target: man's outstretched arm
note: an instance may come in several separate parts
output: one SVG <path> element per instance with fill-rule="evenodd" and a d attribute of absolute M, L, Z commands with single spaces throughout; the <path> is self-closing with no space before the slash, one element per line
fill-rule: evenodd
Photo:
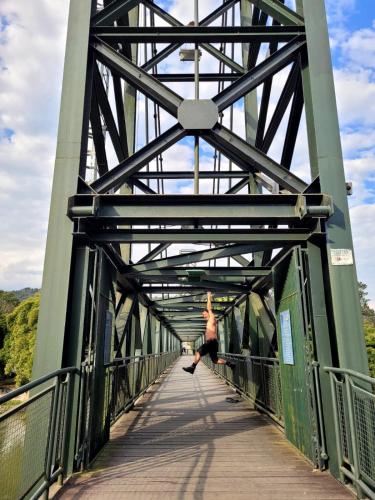
<path fill-rule="evenodd" d="M 212 308 L 212 294 L 211 292 L 207 292 L 207 310 L 209 314 L 211 314 L 213 313 Z"/>

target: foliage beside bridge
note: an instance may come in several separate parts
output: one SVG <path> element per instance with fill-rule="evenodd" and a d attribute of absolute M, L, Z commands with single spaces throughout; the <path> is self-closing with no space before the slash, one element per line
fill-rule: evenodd
<path fill-rule="evenodd" d="M 27 383 L 31 379 L 31 374 L 35 341 L 39 308 L 40 296 L 36 294 L 17 304 L 14 300 L 14 296 L 8 294 L 9 301 L 13 305 L 13 309 L 9 309 L 9 302 L 5 308 L 6 312 L 0 312 L 0 324 L 1 346 L 0 357 L 2 365 L 3 376 L 15 376 L 15 382 L 17 386 Z"/>

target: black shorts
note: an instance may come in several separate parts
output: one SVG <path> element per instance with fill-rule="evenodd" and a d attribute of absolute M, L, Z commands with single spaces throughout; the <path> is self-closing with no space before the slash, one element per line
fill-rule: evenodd
<path fill-rule="evenodd" d="M 201 356 L 206 356 L 204 355 L 209 354 L 212 361 L 215 362 L 218 360 L 217 352 L 218 354 L 219 345 L 217 339 L 211 339 L 213 340 L 209 340 L 203 344 L 201 345 L 203 346 L 199 347 L 197 351 L 199 352 Z"/>

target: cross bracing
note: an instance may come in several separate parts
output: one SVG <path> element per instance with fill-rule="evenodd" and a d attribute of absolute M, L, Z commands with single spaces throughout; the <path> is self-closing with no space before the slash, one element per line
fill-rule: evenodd
<path fill-rule="evenodd" d="M 139 259 L 146 267 L 159 257 L 171 258 L 176 244 L 220 246 L 227 244 L 249 244 L 246 254 L 212 253 L 203 251 L 198 263 L 207 257 L 210 266 L 225 256 L 233 266 L 259 263 L 266 267 L 275 251 L 310 241 L 323 241 L 327 236 L 323 222 L 334 213 L 331 193 L 322 191 L 316 181 L 310 189 L 306 171 L 303 179 L 293 172 L 292 161 L 303 110 L 303 73 L 308 67 L 306 31 L 301 8 L 296 12 L 282 2 L 270 0 L 261 3 L 224 1 L 196 25 L 188 26 L 154 2 L 105 2 L 102 9 L 93 8 L 89 31 L 89 62 L 87 78 L 91 80 L 91 88 L 87 91 L 89 120 L 97 159 L 97 173 L 91 181 L 81 165 L 79 192 L 70 198 L 68 213 L 74 223 L 74 238 L 101 246 L 111 245 L 111 253 L 116 255 L 116 269 L 129 265 L 136 266 Z M 166 164 L 165 153 L 171 150 L 190 136 L 211 147 L 213 162 L 201 172 L 193 172 L 188 165 L 175 173 L 173 159 Z M 202 66 L 188 77 L 183 61 L 179 65 L 180 73 L 170 70 L 169 58 L 187 42 L 203 50 L 212 69 L 216 58 L 218 67 L 212 73 L 202 72 Z M 145 291 L 180 285 L 180 289 L 212 286 L 216 290 L 224 290 L 221 281 L 235 289 L 242 280 L 208 279 L 190 275 L 174 278 L 160 275 L 165 279 L 139 288 Z M 186 79 L 195 81 L 202 93 L 205 83 L 217 82 L 217 91 L 208 99 L 200 100 L 202 111 L 195 114 L 194 101 L 174 90 L 171 85 Z M 197 198 L 175 195 L 178 185 L 170 180 L 201 182 L 212 177 L 212 195 L 200 194 Z M 196 248 L 176 258 L 180 265 L 191 265 Z M 244 110 L 242 128 L 233 124 L 233 114 L 236 109 Z M 135 131 L 140 123 L 145 127 L 140 147 L 136 147 Z M 274 109 L 270 110 L 270 100 L 276 84 L 281 87 Z M 281 144 L 278 159 L 268 153 L 277 139 Z M 104 67 L 112 83 L 108 92 L 102 78 Z M 142 245 L 148 245 L 148 252 L 133 259 Z M 131 277 L 135 285 L 142 280 L 141 271 Z M 174 125 L 160 127 L 161 117 L 168 123 L 178 120 Z M 108 156 L 114 154 L 118 163 L 109 165 Z M 223 120 L 223 112 L 229 112 L 229 120 Z M 126 263 L 125 255 L 133 261 Z M 251 289 L 250 280 L 244 282 Z M 163 73 L 158 69 L 163 63 Z"/>
<path fill-rule="evenodd" d="M 280 313 L 291 312 L 297 352 L 295 372 L 282 372 L 286 395 L 293 394 L 292 381 L 303 388 L 301 400 L 287 406 L 309 416 L 300 434 L 307 442 L 299 442 L 296 436 L 288 436 L 305 453 L 319 466 L 326 461 L 320 420 L 333 432 L 328 374 L 322 368 L 329 365 L 365 371 L 366 361 L 361 329 L 350 227 L 323 0 L 297 0 L 295 8 L 288 0 L 217 0 L 214 10 L 203 18 L 195 8 L 193 23 L 176 17 L 156 1 L 108 0 L 100 7 L 92 0 L 72 0 L 56 163 L 39 324 L 35 376 L 62 366 L 86 366 L 92 377 L 92 394 L 86 397 L 104 408 L 101 380 L 107 363 L 133 356 L 176 351 L 184 340 L 196 345 L 205 334 L 203 315 L 208 291 L 212 291 L 222 352 L 268 357 L 282 356 Z M 321 375 L 323 416 L 318 414 L 312 377 L 314 370 Z M 79 451 L 89 460 L 101 446 L 92 433 L 88 451 Z M 95 169 L 86 165 L 88 137 L 94 145 Z M 74 385 L 72 404 L 78 405 L 80 386 Z M 350 264 L 337 265 L 336 257 L 342 251 Z M 77 453 L 72 442 L 69 451 L 72 464 Z M 100 427 L 93 415 L 89 425 Z M 327 437 L 330 450 L 334 447 L 333 440 Z"/>
<path fill-rule="evenodd" d="M 98 107 L 119 162 L 117 166 L 102 172 L 86 191 L 92 195 L 76 196 L 69 201 L 69 215 L 75 223 L 75 236 L 100 244 L 132 245 L 134 254 L 136 244 L 164 244 L 165 256 L 173 250 L 173 244 L 202 244 L 249 243 L 246 253 L 267 252 L 307 241 L 312 234 L 322 235 L 320 223 L 332 210 L 330 196 L 318 196 L 314 206 L 308 207 L 307 198 L 315 195 L 300 195 L 287 201 L 286 195 L 266 195 L 266 187 L 274 189 L 275 183 L 291 193 L 303 193 L 308 184 L 261 151 L 268 151 L 288 105 L 300 84 L 298 73 L 305 44 L 305 28 L 299 17 L 283 5 L 270 25 L 243 26 L 238 2 L 225 2 L 196 26 L 187 27 L 154 3 L 144 2 L 143 26 L 130 26 L 117 21 L 135 7 L 132 2 L 112 3 L 92 17 L 91 41 L 94 57 L 114 75 L 154 102 L 155 110 L 163 109 L 180 122 L 160 134 L 155 131 L 155 138 L 130 155 L 121 145 L 120 128 L 125 141 L 124 116 L 118 116 L 121 86 L 114 84 L 115 102 L 111 104 L 100 79 L 100 73 L 94 66 L 93 79 Z M 226 75 L 227 59 L 238 66 L 237 78 L 224 88 L 219 82 L 219 92 L 211 100 L 216 117 L 211 124 L 201 115 L 201 123 L 189 125 L 179 111 L 186 100 L 168 86 L 167 71 L 162 81 L 158 80 L 157 65 L 150 74 L 147 44 L 144 60 L 129 58 L 131 43 L 139 45 L 152 43 L 152 58 L 158 54 L 158 44 L 176 44 L 162 51 L 167 56 L 186 42 L 199 44 L 219 59 L 219 74 Z M 131 178 L 145 170 L 150 176 L 150 164 L 172 146 L 190 135 L 197 136 L 197 129 L 201 138 L 216 149 L 215 155 L 226 157 L 230 163 L 230 170 L 223 169 L 223 179 L 232 171 L 242 169 L 246 175 L 234 187 L 231 181 L 226 197 L 220 197 L 220 188 L 213 186 L 213 196 L 190 197 L 165 195 L 161 198 L 164 178 L 169 169 L 165 164 L 155 173 L 156 187 L 151 187 L 151 181 Z M 221 113 L 228 108 L 233 114 L 233 105 L 291 64 L 292 69 L 260 148 L 256 148 L 252 142 L 245 141 L 222 123 Z M 225 278 L 190 272 L 183 276 L 142 277 L 142 270 L 131 278 L 142 283 L 142 293 L 190 293 L 200 289 L 241 293 L 250 290 L 250 280 Z M 259 64 L 234 57 L 233 45 L 247 43 L 252 48 L 267 45 L 273 49 Z M 95 120 L 99 116 L 91 114 L 95 146 L 105 158 L 105 138 Z M 109 192 L 120 189 L 128 182 L 132 183 L 133 197 L 114 195 L 115 206 L 111 207 Z M 191 265 L 196 250 L 179 257 L 179 263 Z M 211 264 L 218 259 L 208 251 L 199 256 Z M 229 25 L 227 13 L 231 8 L 232 18 L 239 17 L 239 26 Z M 252 207 L 251 196 L 237 194 L 247 188 L 256 193 Z M 155 15 L 164 21 L 170 26 L 155 26 Z M 223 49 L 228 42 L 232 45 L 231 58 Z M 222 176 L 215 166 L 217 187 Z M 220 18 L 222 26 L 209 26 Z M 266 224 L 260 229 L 251 229 L 256 224 Z M 222 43 L 220 52 L 214 47 L 215 43 Z M 289 229 L 277 229 L 277 225 L 288 225 Z M 283 24 L 286 12 L 289 20 L 287 25 Z M 129 222 L 133 228 L 118 226 Z M 149 130 L 149 114 L 144 119 Z M 146 198 L 136 194 L 137 190 L 146 194 Z M 271 13 L 267 5 L 264 15 Z M 112 28 L 107 22 L 116 21 Z M 135 224 L 146 225 L 143 230 Z M 187 179 L 192 174 L 187 170 Z M 254 20 L 258 12 L 254 9 Z M 185 172 L 179 172 L 181 179 Z M 116 111 L 118 127 L 115 122 Z"/>

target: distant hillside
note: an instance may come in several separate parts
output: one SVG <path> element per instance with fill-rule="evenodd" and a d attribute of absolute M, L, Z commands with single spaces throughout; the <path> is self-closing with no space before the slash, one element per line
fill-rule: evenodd
<path fill-rule="evenodd" d="M 20 302 L 28 298 L 33 295 L 39 291 L 39 289 L 35 288 L 30 288 L 28 287 L 23 289 L 12 291 L 12 292 L 17 298 Z"/>

